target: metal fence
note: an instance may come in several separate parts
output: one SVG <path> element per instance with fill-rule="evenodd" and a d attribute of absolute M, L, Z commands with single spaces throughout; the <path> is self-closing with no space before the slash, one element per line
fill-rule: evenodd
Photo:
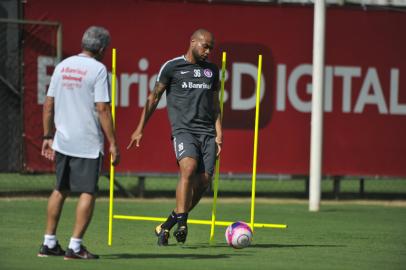
<path fill-rule="evenodd" d="M 22 100 L 21 77 L 22 73 L 21 60 L 21 42 L 22 30 L 20 26 L 15 24 L 0 23 L 0 171 L 20 171 L 22 164 L 22 142 L 21 138 L 22 130 Z M 15 18 L 19 16 L 20 9 L 18 1 L 2 1 L 0 7 L 0 18 Z"/>
<path fill-rule="evenodd" d="M 39 124 L 31 122 L 29 116 L 33 113 L 24 109 L 24 96 L 28 94 L 31 95 L 37 95 L 36 91 L 31 91 L 37 88 L 37 79 L 36 75 L 30 74 L 24 74 L 24 71 L 36 70 L 38 64 L 37 59 L 24 54 L 28 51 L 54 57 L 57 61 L 61 59 L 62 55 L 62 28 L 60 24 L 56 22 L 22 20 L 22 1 L 12 0 L 0 2 L 0 172 L 20 172 L 24 171 L 24 157 L 25 153 L 24 140 L 25 135 L 24 126 L 24 122 L 26 126 Z M 30 88 L 30 93 L 25 91 Z"/>
<path fill-rule="evenodd" d="M 322 180 L 321 186 L 322 194 L 322 200 L 356 200 L 360 199 L 373 200 L 406 200 L 406 179 L 386 178 L 343 178 L 327 177 Z M 131 175 L 116 175 L 115 184 L 115 197 L 128 198 L 174 198 L 178 178 L 174 175 L 155 175 L 151 176 Z M 55 179 L 55 174 L 31 174 L 9 173 L 0 173 L 0 198 L 15 197 L 48 197 L 54 187 Z M 256 197 L 270 199 L 295 199 L 308 200 L 308 179 L 304 177 L 295 177 L 265 178 L 259 177 L 256 183 Z M 251 182 L 249 177 L 229 176 L 221 175 L 219 182 L 219 198 L 251 198 Z M 105 175 L 99 178 L 99 197 L 109 197 L 109 177 Z M 212 191 L 208 190 L 205 196 L 212 197 Z"/>

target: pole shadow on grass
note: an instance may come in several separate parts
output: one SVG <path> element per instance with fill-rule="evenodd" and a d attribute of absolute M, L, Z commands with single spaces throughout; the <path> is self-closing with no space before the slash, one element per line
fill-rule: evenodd
<path fill-rule="evenodd" d="M 194 244 L 182 246 L 182 249 L 204 249 L 221 248 L 227 248 L 230 247 L 226 244 L 222 244 L 218 243 L 211 245 L 210 245 L 206 243 L 197 243 L 199 244 Z"/>
<path fill-rule="evenodd" d="M 312 247 L 320 247 L 331 248 L 348 247 L 345 245 L 333 245 L 311 244 L 253 244 L 249 246 L 253 248 L 300 248 L 305 247 L 303 248 Z"/>
<path fill-rule="evenodd" d="M 206 259 L 223 259 L 230 258 L 235 256 L 234 254 L 230 255 L 231 254 L 218 254 L 214 255 L 204 254 L 176 254 L 148 253 L 133 253 L 135 254 L 129 253 L 118 253 L 116 254 L 111 254 L 101 255 L 102 260 L 103 259 L 111 260 L 120 259 L 195 259 L 199 260 Z M 241 254 L 237 254 L 238 256 L 243 255 Z"/>
<path fill-rule="evenodd" d="M 312 247 L 320 247 L 333 248 L 346 247 L 346 245 L 335 245 L 307 244 L 252 244 L 248 247 L 243 249 L 246 250 L 244 251 L 254 248 L 293 248 Z M 201 243 L 203 244 L 197 244 L 184 246 L 181 248 L 186 249 L 204 249 L 211 248 L 209 249 L 216 248 L 231 248 L 226 244 L 219 244 L 211 245 L 205 244 Z"/>

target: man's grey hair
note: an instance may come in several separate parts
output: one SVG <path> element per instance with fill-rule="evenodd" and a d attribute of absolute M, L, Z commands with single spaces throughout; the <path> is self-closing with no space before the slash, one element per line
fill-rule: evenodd
<path fill-rule="evenodd" d="M 99 26 L 92 26 L 87 29 L 83 35 L 82 42 L 82 49 L 92 52 L 97 53 L 100 49 L 105 48 L 109 45 L 110 41 L 110 35 L 107 29 L 104 28 Z"/>

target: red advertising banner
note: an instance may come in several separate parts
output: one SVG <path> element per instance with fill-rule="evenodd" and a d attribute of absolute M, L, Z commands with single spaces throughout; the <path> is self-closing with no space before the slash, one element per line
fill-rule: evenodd
<path fill-rule="evenodd" d="M 191 33 L 201 27 L 212 31 L 217 39 L 211 60 L 220 66 L 222 50 L 227 52 L 227 74 L 224 109 L 224 143 L 221 161 L 221 173 L 250 173 L 252 168 L 255 104 L 255 89 L 258 53 L 263 56 L 258 162 L 257 168 L 259 174 L 308 174 L 309 167 L 313 22 L 313 10 L 311 6 L 205 4 L 158 1 L 98 1 L 96 10 L 93 1 L 62 1 L 38 0 L 25 3 L 25 19 L 58 21 L 63 24 L 63 47 L 64 57 L 79 53 L 82 33 L 91 25 L 101 25 L 109 29 L 112 36 L 112 48 L 117 48 L 117 129 L 123 162 L 117 167 L 117 172 L 178 172 L 170 138 L 170 131 L 164 97 L 148 125 L 139 149 L 125 150 L 131 134 L 137 124 L 148 93 L 152 89 L 160 66 L 168 60 L 181 55 L 187 50 Z M 406 176 L 406 38 L 404 34 L 406 14 L 401 12 L 329 7 L 327 11 L 324 110 L 323 173 L 327 175 L 373 175 Z M 37 63 L 25 66 L 25 80 L 32 85 L 25 90 L 26 169 L 37 171 L 50 170 L 52 165 L 39 156 L 42 132 L 41 119 L 41 102 L 54 65 L 53 56 L 26 47 L 25 60 Z M 111 55 L 107 54 L 104 63 L 111 70 Z"/>

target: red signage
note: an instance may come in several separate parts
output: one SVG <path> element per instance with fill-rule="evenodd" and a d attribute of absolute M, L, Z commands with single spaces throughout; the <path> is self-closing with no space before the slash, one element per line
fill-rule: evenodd
<path fill-rule="evenodd" d="M 178 172 L 170 138 L 165 96 L 148 124 L 139 149 L 125 150 L 131 134 L 137 124 L 148 93 L 152 89 L 161 64 L 186 52 L 191 33 L 201 26 L 214 32 L 216 43 L 210 60 L 221 66 L 221 51 L 227 51 L 227 74 L 224 109 L 224 144 L 221 162 L 221 173 L 250 173 L 252 169 L 256 79 L 258 53 L 263 55 L 262 81 L 258 161 L 258 174 L 308 174 L 309 167 L 313 22 L 313 7 L 211 4 L 171 3 L 164 1 L 100 1 L 95 14 L 93 2 L 80 1 L 80 9 L 70 1 L 37 0 L 25 3 L 25 19 L 59 21 L 63 23 L 64 57 L 79 53 L 82 33 L 89 25 L 101 25 L 109 29 L 112 36 L 112 47 L 117 48 L 117 129 L 123 162 L 117 167 L 117 172 Z M 389 175 L 406 176 L 406 93 L 405 89 L 406 77 L 406 38 L 404 34 L 406 14 L 399 12 L 329 7 L 327 12 L 324 110 L 323 173 L 329 175 Z M 25 102 L 26 170 L 42 171 L 51 169 L 53 165 L 39 157 L 42 131 L 41 118 L 41 102 L 54 65 L 54 54 L 41 51 L 36 47 L 25 46 L 25 60 L 32 64 L 25 66 Z M 104 62 L 111 71 L 111 55 L 107 54 Z M 32 42 L 43 40 L 41 36 Z"/>

